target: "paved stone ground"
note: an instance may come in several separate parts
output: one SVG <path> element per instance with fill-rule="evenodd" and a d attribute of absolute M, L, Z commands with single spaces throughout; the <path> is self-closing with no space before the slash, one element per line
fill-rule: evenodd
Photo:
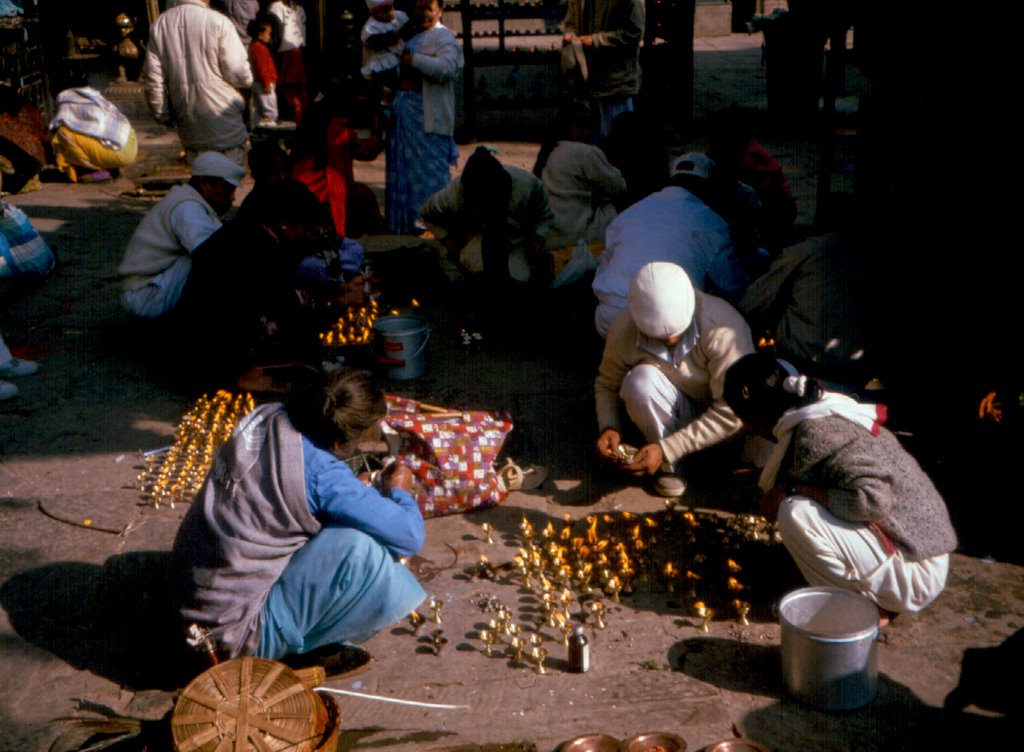
<path fill-rule="evenodd" d="M 608 606 L 608 628 L 592 632 L 593 670 L 585 675 L 566 674 L 564 648 L 549 640 L 548 675 L 483 654 L 476 634 L 492 617 L 475 605 L 483 593 L 510 605 L 517 623 L 536 619 L 539 602 L 508 575 L 484 581 L 467 575 L 483 554 L 500 565 L 516 555 L 523 516 L 538 529 L 567 515 L 578 527 L 589 514 L 667 514 L 661 501 L 599 469 L 591 456 L 593 421 L 589 393 L 598 353 L 587 312 L 555 300 L 543 328 L 531 321 L 526 338 L 486 338 L 478 349 L 463 350 L 451 301 L 439 295 L 425 309 L 433 330 L 428 350 L 430 371 L 420 380 L 387 384 L 390 390 L 437 404 L 510 410 L 517 424 L 509 449 L 520 460 L 547 464 L 551 478 L 537 493 L 513 493 L 503 505 L 482 513 L 428 520 L 428 545 L 410 564 L 430 594 L 444 602 L 442 627 L 450 642 L 438 657 L 408 627 L 399 624 L 367 643 L 375 658 L 370 671 L 333 685 L 407 699 L 470 706 L 459 710 L 425 710 L 347 698 L 340 700 L 344 731 L 338 749 L 511 749 L 514 742 L 546 752 L 580 734 L 603 732 L 619 737 L 664 730 L 682 735 L 691 750 L 740 733 L 777 750 L 901 750 L 966 748 L 1007 734 L 1011 720 L 973 705 L 964 713 L 942 710 L 943 698 L 956 687 L 965 649 L 997 647 L 1024 625 L 1020 566 L 955 554 L 946 592 L 924 614 L 900 616 L 879 645 L 879 697 L 864 709 L 842 713 L 817 712 L 787 698 L 781 686 L 777 625 L 767 605 L 793 581 L 787 559 L 766 554 L 748 569 L 755 607 L 750 625 L 741 627 L 724 608 L 704 634 L 686 599 L 655 582 Z M 127 323 L 117 304 L 116 265 L 125 241 L 149 203 L 118 197 L 131 180 L 103 186 L 49 184 L 36 193 L 13 197 L 60 255 L 61 265 L 51 278 L 28 289 L 4 288 L 2 327 L 11 344 L 38 353 L 42 371 L 20 382 L 22 395 L 0 405 L 0 750 L 48 750 L 68 727 L 62 716 L 82 716 L 99 707 L 156 723 L 171 709 L 184 669 L 164 597 L 167 553 L 184 509 L 150 508 L 132 490 L 138 451 L 167 445 L 178 418 L 196 397 L 155 354 L 162 348 Z M 757 48 L 745 37 L 700 42 L 697 78 L 713 93 L 725 86 L 748 88 L 743 101 L 758 96 Z M 716 472 L 728 462 L 720 455 L 690 466 L 694 488 L 689 501 L 701 508 L 736 510 L 741 478 Z M 810 144 L 778 138 L 766 142 L 781 157 L 796 188 L 805 223 L 813 216 L 815 150 Z M 175 137 L 153 129 L 141 132 L 144 154 L 136 173 L 174 158 Z M 529 167 L 536 145 L 498 144 L 503 159 Z M 383 163 L 360 165 L 360 177 L 380 189 Z M 739 47 L 719 58 L 703 56 L 711 44 Z M 154 725 L 151 749 L 166 741 L 165 727 Z M 496 528 L 495 543 L 484 543 L 483 522 Z M 183 357 L 173 365 L 186 371 L 203 367 Z M 999 708 L 998 695 L 981 704 Z"/>

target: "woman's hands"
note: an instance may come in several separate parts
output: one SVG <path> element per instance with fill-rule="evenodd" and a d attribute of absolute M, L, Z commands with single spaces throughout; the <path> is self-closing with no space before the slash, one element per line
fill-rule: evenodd
<path fill-rule="evenodd" d="M 414 475 L 406 465 L 395 462 L 386 471 L 385 481 L 390 489 L 400 488 L 411 494 Z"/>

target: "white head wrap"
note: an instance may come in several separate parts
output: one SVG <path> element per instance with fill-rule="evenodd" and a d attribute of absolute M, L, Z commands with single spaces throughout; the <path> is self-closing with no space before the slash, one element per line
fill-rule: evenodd
<path fill-rule="evenodd" d="M 642 267 L 630 283 L 627 300 L 632 319 L 641 332 L 650 337 L 661 340 L 681 334 L 691 325 L 695 308 L 695 296 L 693 286 L 686 272 L 678 265 L 668 262 L 651 262 Z"/>

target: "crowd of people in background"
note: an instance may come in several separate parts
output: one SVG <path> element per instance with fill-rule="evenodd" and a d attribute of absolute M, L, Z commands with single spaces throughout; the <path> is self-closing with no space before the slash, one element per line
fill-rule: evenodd
<path fill-rule="evenodd" d="M 568 265 L 596 297 L 595 330 L 605 342 L 594 385 L 598 455 L 632 474 L 648 477 L 656 494 L 676 498 L 685 492 L 684 459 L 747 429 L 780 442 L 763 479 L 768 514 L 779 517 L 786 543 L 807 579 L 863 591 L 886 611 L 919 610 L 941 591 L 955 537 L 935 490 L 868 407 L 831 392 L 862 386 L 870 359 L 860 311 L 863 295 L 848 231 L 803 240 L 796 230 L 797 207 L 780 162 L 753 138 L 739 111 L 722 111 L 707 121 L 707 148 L 667 159 L 647 156 L 634 108 L 645 14 L 642 0 L 570 0 L 562 41 L 572 80 L 564 116 L 531 171 L 504 163 L 492 149 L 479 145 L 457 175 L 455 88 L 465 59 L 458 38 L 442 23 L 443 0 L 414 0 L 397 9 L 391 0 L 367 0 L 360 65 L 341 78 L 322 75 L 310 65 L 306 10 L 298 0 L 220 2 L 172 0 L 150 28 L 141 75 L 153 116 L 176 129 L 192 173 L 141 219 L 119 266 L 125 309 L 140 319 L 169 321 L 189 338 L 188 350 L 207 372 L 230 380 L 266 363 L 318 363 L 318 339 L 335 305 L 364 289 L 353 239 L 384 232 L 437 239 L 468 283 L 490 299 L 525 302 L 531 290 L 547 289 Z M 310 417 L 299 407 L 260 408 L 244 428 L 271 437 L 259 453 L 238 437 L 229 442 L 229 471 L 242 473 L 255 506 L 286 509 L 295 519 L 278 530 L 248 531 L 244 510 L 216 509 L 242 535 L 295 537 L 294 545 L 240 594 L 221 587 L 234 576 L 214 559 L 242 543 L 214 539 L 209 514 L 227 492 L 212 480 L 188 515 L 174 552 L 190 577 L 179 582 L 183 616 L 217 624 L 232 653 L 279 657 L 370 634 L 415 607 L 424 594 L 404 569 L 389 567 L 376 585 L 391 594 L 373 619 L 352 619 L 318 603 L 323 623 L 287 626 L 315 582 L 302 553 L 332 545 L 337 528 L 359 531 L 339 549 L 377 566 L 422 545 L 422 521 L 405 540 L 344 509 L 362 486 L 350 472 L 339 482 L 336 455 L 377 422 L 383 409 L 378 391 L 354 375 L 347 388 L 374 403 L 354 428 L 339 425 L 350 405 Z M 86 88 L 62 94 L 53 136 L 59 166 L 73 175 L 118 168 L 135 158 L 135 133 Z M 295 463 L 306 452 L 305 471 L 290 473 L 280 498 L 267 498 L 256 486 L 284 455 Z M 372 190 L 354 181 L 353 160 L 373 160 L 385 153 L 384 212 Z M 397 519 L 413 519 L 408 479 L 399 469 L 385 491 Z M 35 364 L 12 357 L 0 339 L 0 378 L 31 375 Z M 844 442 L 880 469 L 868 486 L 837 444 Z M 224 222 L 247 170 L 257 183 L 232 220 Z M 329 473 L 335 486 L 303 498 L 303 484 Z M 770 339 L 783 361 L 754 354 L 760 339 Z M 226 624 L 210 598 L 246 616 Z M 105 126 L 92 136 L 75 128 L 85 120 Z M 17 394 L 14 385 L 0 380 L 0 400 Z M 320 386 L 333 398 L 342 388 L 336 379 Z M 634 435 L 641 446 L 626 453 L 626 439 Z M 328 437 L 318 443 L 303 420 Z M 808 387 L 808 375 L 831 387 Z"/>

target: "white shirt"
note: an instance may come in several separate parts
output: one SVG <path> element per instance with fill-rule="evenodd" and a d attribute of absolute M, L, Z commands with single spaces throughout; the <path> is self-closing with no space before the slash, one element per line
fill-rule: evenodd
<path fill-rule="evenodd" d="M 279 0 L 269 6 L 268 12 L 276 16 L 282 22 L 282 37 L 279 50 L 285 52 L 306 46 L 306 12 L 301 6 L 293 6 Z"/>

